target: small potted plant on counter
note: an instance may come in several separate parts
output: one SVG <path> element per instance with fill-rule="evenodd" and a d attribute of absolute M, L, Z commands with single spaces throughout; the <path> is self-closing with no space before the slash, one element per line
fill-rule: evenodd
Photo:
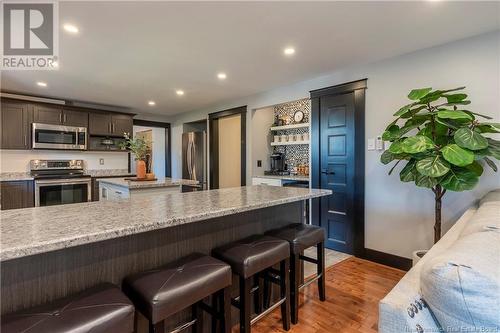
<path fill-rule="evenodd" d="M 488 166 L 496 172 L 498 168 L 492 159 L 500 159 L 500 142 L 488 136 L 492 133 L 500 133 L 500 124 L 489 121 L 490 117 L 467 110 L 465 106 L 471 103 L 462 91 L 465 87 L 455 89 L 445 90 L 434 90 L 427 88 L 412 90 L 407 97 L 412 101 L 394 114 L 396 118 L 387 127 L 382 136 L 383 140 L 392 142 L 391 147 L 382 154 L 380 161 L 384 164 L 395 163 L 388 173 L 391 174 L 399 163 L 403 162 L 404 166 L 400 172 L 400 181 L 405 182 L 414 182 L 416 186 L 430 189 L 434 193 L 435 207 L 434 244 L 441 238 L 441 219 L 442 199 L 447 191 L 461 192 L 473 189 L 478 182 L 483 172 L 483 167 Z M 479 121 L 482 117 L 486 122 Z"/>
<path fill-rule="evenodd" d="M 139 179 L 146 179 L 146 164 L 145 160 L 148 149 L 148 145 L 146 141 L 140 138 L 131 138 L 128 132 L 123 134 L 125 139 L 121 144 L 120 142 L 120 147 L 128 150 L 134 154 L 134 158 L 136 162 L 136 177 Z"/>

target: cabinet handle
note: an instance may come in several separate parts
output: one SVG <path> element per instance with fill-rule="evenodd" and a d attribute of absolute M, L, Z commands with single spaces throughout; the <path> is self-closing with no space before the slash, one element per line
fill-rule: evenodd
<path fill-rule="evenodd" d="M 115 125 L 116 124 L 112 123 L 112 131 L 114 134 L 115 130 Z"/>
<path fill-rule="evenodd" d="M 27 146 L 27 136 L 28 135 L 24 134 L 24 146 Z"/>
<path fill-rule="evenodd" d="M 111 134 L 112 130 L 112 125 L 110 122 L 108 125 L 108 130 Z"/>
<path fill-rule="evenodd" d="M 60 123 L 63 123 L 62 117 L 62 113 L 59 114 L 59 119 Z"/>
<path fill-rule="evenodd" d="M 67 118 L 66 114 L 63 115 L 64 123 L 66 123 L 67 119 Z"/>

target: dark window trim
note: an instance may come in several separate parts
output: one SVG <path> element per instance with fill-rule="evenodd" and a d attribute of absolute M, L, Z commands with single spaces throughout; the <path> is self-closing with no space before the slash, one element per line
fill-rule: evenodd
<path fill-rule="evenodd" d="M 310 97 L 312 98 L 319 97 L 327 95 L 335 95 L 347 93 L 352 92 L 356 90 L 363 89 L 367 89 L 367 78 L 362 79 L 341 84 L 324 88 L 313 90 L 310 91 Z"/>
<path fill-rule="evenodd" d="M 219 170 L 218 159 L 218 119 L 229 116 L 239 114 L 241 115 L 241 173 L 240 177 L 241 181 L 241 186 L 246 186 L 246 123 L 247 105 L 209 114 L 209 131 L 210 135 L 209 142 L 210 169 L 209 173 L 210 177 L 210 189 L 215 189 L 219 188 L 219 183 L 218 174 Z"/>
<path fill-rule="evenodd" d="M 311 178 L 312 188 L 320 188 L 321 184 L 320 163 L 320 97 L 331 95 L 339 95 L 354 92 L 355 113 L 355 147 L 357 148 L 355 154 L 355 167 L 356 181 L 355 179 L 354 210 L 357 214 L 353 217 L 355 221 L 354 226 L 353 255 L 364 257 L 365 250 L 364 243 L 365 237 L 364 224 L 365 226 L 364 205 L 365 170 L 365 90 L 367 87 L 367 79 L 362 79 L 338 85 L 310 91 L 311 97 Z M 311 208 L 313 217 L 312 224 L 318 223 L 320 216 L 320 199 L 313 199 Z"/>
<path fill-rule="evenodd" d="M 172 163 L 172 159 L 171 136 L 172 138 L 171 131 L 171 124 L 163 122 L 151 121 L 139 119 L 133 119 L 133 125 L 139 126 L 150 127 L 164 128 L 166 130 L 165 137 L 165 156 L 166 160 L 165 167 L 165 177 L 171 177 Z M 129 170 L 130 172 L 130 165 Z M 130 157 L 129 160 L 130 162 Z"/>

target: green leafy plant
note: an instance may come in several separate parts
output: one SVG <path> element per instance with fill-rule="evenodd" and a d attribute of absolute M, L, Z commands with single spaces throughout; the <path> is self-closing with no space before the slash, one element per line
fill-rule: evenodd
<path fill-rule="evenodd" d="M 124 138 L 126 139 L 119 143 L 120 148 L 125 149 L 127 149 L 135 155 L 135 160 L 145 160 L 147 151 L 148 151 L 148 143 L 144 140 L 140 138 L 131 138 L 129 134 L 130 133 L 124 133 Z"/>
<path fill-rule="evenodd" d="M 489 120 L 493 118 L 464 109 L 470 102 L 463 90 L 465 86 L 453 89 L 445 90 L 432 90 L 432 88 L 415 89 L 410 92 L 408 97 L 412 102 L 399 109 L 394 115 L 396 119 L 389 124 L 382 136 L 383 140 L 392 142 L 390 148 L 381 154 L 381 163 L 388 164 L 395 161 L 394 165 L 389 172 L 389 176 L 401 162 L 406 163 L 400 172 L 400 180 L 404 182 L 414 182 L 416 186 L 429 188 L 434 192 L 435 200 L 435 212 L 434 241 L 437 242 L 441 236 L 441 212 L 442 198 L 447 190 L 460 192 L 474 188 L 483 172 L 483 166 L 487 165 L 496 172 L 497 166 L 490 157 L 500 160 L 500 142 L 486 136 L 491 133 L 500 133 L 500 124 L 488 121 L 480 122 L 477 118 Z"/>

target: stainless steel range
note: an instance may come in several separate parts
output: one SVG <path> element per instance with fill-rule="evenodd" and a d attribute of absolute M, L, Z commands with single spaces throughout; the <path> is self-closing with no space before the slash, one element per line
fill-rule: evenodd
<path fill-rule="evenodd" d="M 91 177 L 84 174 L 84 160 L 31 160 L 30 163 L 31 174 L 34 178 L 35 186 L 35 206 L 45 206 L 86 202 L 91 200 Z"/>

